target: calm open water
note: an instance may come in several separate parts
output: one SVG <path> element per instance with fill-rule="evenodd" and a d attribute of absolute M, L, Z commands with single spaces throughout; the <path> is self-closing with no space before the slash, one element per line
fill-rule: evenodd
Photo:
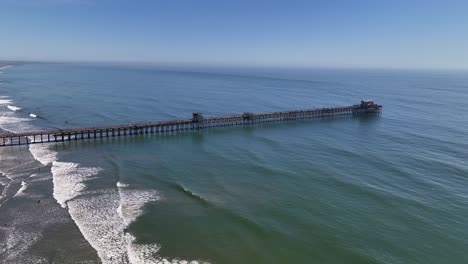
<path fill-rule="evenodd" d="M 384 106 L 382 115 L 377 117 L 356 117 L 265 125 L 252 128 L 224 128 L 175 135 L 149 136 L 5 148 L 0 148 L 0 263 L 148 263 L 193 261 L 204 263 L 466 263 L 468 256 L 468 72 L 353 70 L 233 70 L 179 71 L 133 66 L 44 64 L 28 64 L 0 70 L 0 128 L 16 132 L 29 130 L 132 123 L 191 117 L 193 111 L 201 111 L 207 116 L 251 112 L 273 111 L 356 104 L 362 98 L 371 98 Z"/>

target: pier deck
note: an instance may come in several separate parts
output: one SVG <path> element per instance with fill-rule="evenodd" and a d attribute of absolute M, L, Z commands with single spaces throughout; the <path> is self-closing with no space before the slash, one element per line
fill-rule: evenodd
<path fill-rule="evenodd" d="M 158 134 L 170 132 L 175 132 L 190 131 L 220 127 L 245 126 L 263 123 L 276 122 L 292 120 L 304 120 L 328 117 L 334 117 L 351 115 L 374 114 L 380 113 L 382 106 L 374 103 L 372 100 L 362 100 L 361 104 L 341 107 L 327 108 L 264 113 L 245 113 L 238 115 L 204 118 L 201 113 L 193 113 L 192 119 L 178 120 L 159 122 L 154 122 L 113 126 L 86 128 L 65 129 L 42 131 L 35 131 L 20 133 L 8 133 L 0 134 L 0 147 L 18 145 L 67 141 L 76 140 L 92 139 L 110 137 L 146 134 Z"/>

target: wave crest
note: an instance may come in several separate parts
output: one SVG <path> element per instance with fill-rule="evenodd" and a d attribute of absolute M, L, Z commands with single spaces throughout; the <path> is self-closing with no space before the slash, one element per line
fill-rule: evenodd
<path fill-rule="evenodd" d="M 60 205 L 65 209 L 67 205 L 66 203 L 70 200 L 81 194 L 81 193 L 86 187 L 84 182 L 99 173 L 103 169 L 94 167 L 80 167 L 79 164 L 71 162 L 64 162 L 52 161 L 52 169 L 54 188 L 54 197 Z"/>
<path fill-rule="evenodd" d="M 16 112 L 17 111 L 21 110 L 22 108 L 12 105 L 7 105 L 7 108 L 11 110 Z"/>

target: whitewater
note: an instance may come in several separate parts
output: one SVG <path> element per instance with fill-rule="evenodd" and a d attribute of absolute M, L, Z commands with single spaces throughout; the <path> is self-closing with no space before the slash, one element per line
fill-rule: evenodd
<path fill-rule="evenodd" d="M 54 199 L 64 208 L 68 208 L 70 215 L 86 239 L 96 250 L 103 263 L 130 263 L 134 264 L 147 263 L 199 263 L 198 261 L 170 260 L 159 257 L 158 252 L 160 245 L 152 244 L 138 244 L 135 237 L 126 231 L 127 227 L 143 213 L 142 209 L 146 203 L 157 201 L 161 198 L 156 190 L 133 189 L 130 185 L 118 182 L 113 188 L 107 188 L 99 190 L 86 191 L 86 181 L 98 177 L 102 169 L 98 167 L 84 167 L 77 163 L 58 161 L 56 152 L 50 150 L 48 145 L 30 145 L 30 150 L 34 157 L 45 166 L 51 165 L 54 185 Z"/>
<path fill-rule="evenodd" d="M 467 102 L 468 75 L 462 72 L 377 70 L 339 70 L 325 69 L 303 70 L 239 69 L 235 71 L 171 71 L 144 66 L 114 65 L 48 64 L 44 63 L 5 69 L 0 81 L 0 128 L 12 131 L 61 129 L 189 118 L 194 110 L 208 116 L 226 115 L 245 112 L 267 112 L 353 104 L 364 98 L 371 98 L 386 108 L 381 115 L 309 122 L 289 122 L 249 128 L 219 129 L 190 134 L 144 135 L 75 141 L 46 145 L 24 145 L 0 149 L 0 263 L 185 263 L 195 260 L 226 264 L 293 263 L 428 263 L 465 263 L 467 258 L 468 236 L 466 187 L 468 183 Z M 13 112 L 8 105 L 24 108 Z"/>
<path fill-rule="evenodd" d="M 70 216 L 84 237 L 96 251 L 102 263 L 138 264 L 143 263 L 200 263 L 202 262 L 162 258 L 157 254 L 161 246 L 156 244 L 139 244 L 134 236 L 127 231 L 128 226 L 143 213 L 143 207 L 150 202 L 156 202 L 162 198 L 156 190 L 134 188 L 128 184 L 117 182 L 113 185 L 99 190 L 88 191 L 86 187 L 88 181 L 99 176 L 103 169 L 99 167 L 87 167 L 75 162 L 59 160 L 58 153 L 49 146 L 36 144 L 28 147 L 35 160 L 45 168 L 49 168 L 53 178 L 44 180 L 51 180 L 53 184 L 53 197 L 60 206 L 68 211 Z M 28 195 L 29 181 L 34 180 L 35 174 L 13 178 L 8 173 L 0 171 L 0 207 L 10 199 L 19 199 Z M 12 98 L 2 95 L 0 99 L 0 105 L 6 105 L 11 112 L 0 111 L 0 129 L 11 132 L 19 132 L 38 129 L 29 123 L 30 119 L 15 114 L 22 109 L 13 105 Z M 13 229 L 7 231 L 9 240 L 0 254 L 6 254 L 6 259 L 14 259 L 27 250 L 43 236 L 39 232 L 20 235 Z M 33 113 L 30 117 L 37 117 Z M 41 259 L 36 260 L 41 264 Z M 16 247 L 21 244 L 21 248 Z"/>

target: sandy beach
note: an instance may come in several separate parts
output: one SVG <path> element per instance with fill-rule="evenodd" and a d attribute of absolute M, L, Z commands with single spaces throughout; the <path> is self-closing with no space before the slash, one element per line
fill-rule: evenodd
<path fill-rule="evenodd" d="M 0 163 L 2 164 L 0 174 L 0 263 L 82 263 L 100 263 L 95 251 L 83 237 L 65 209 L 60 206 L 52 196 L 53 190 L 52 175 L 48 166 L 44 166 L 34 159 L 27 146 L 16 148 L 0 148 Z"/>

